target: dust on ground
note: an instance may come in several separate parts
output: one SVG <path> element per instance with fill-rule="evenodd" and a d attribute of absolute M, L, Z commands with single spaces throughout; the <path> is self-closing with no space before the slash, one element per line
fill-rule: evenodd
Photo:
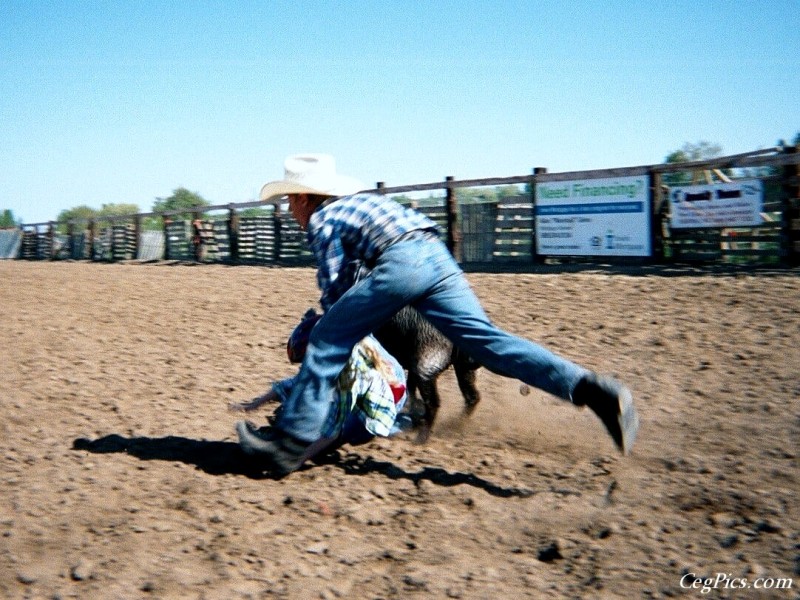
<path fill-rule="evenodd" d="M 265 477 L 239 452 L 227 404 L 261 394 L 272 380 L 294 373 L 285 356 L 285 339 L 304 310 L 318 300 L 313 269 L 152 264 L 109 264 L 0 261 L 0 373 L 3 377 L 0 416 L 0 596 L 10 598 L 558 598 L 703 597 L 700 589 L 681 589 L 694 578 L 726 574 L 732 582 L 793 578 L 793 590 L 717 589 L 716 597 L 794 598 L 800 585 L 798 440 L 800 436 L 800 271 L 725 273 L 656 271 L 626 274 L 591 271 L 562 274 L 468 274 L 468 278 L 495 323 L 596 370 L 617 375 L 632 387 L 643 424 L 632 456 L 620 457 L 595 417 L 535 390 L 522 397 L 517 383 L 480 370 L 481 405 L 469 420 L 459 419 L 462 402 L 451 371 L 440 381 L 444 405 L 430 442 L 422 447 L 402 438 L 341 450 L 337 460 L 306 468 L 279 482 Z M 270 410 L 252 415 L 263 424 Z"/>

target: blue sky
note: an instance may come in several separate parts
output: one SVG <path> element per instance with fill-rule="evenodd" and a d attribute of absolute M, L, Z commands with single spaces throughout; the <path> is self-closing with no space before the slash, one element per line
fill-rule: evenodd
<path fill-rule="evenodd" d="M 77 1 L 1 0 L 0 5 L 0 207 L 29 223 L 55 219 L 63 208 L 125 202 L 149 211 L 155 199 L 184 186 L 215 204 L 254 200 L 263 182 L 281 178 L 284 156 L 299 152 L 328 152 L 336 156 L 339 171 L 372 184 L 400 185 L 441 180 L 520 175 L 542 165 L 552 172 L 658 163 L 685 143 L 706 140 L 721 145 L 726 155 L 767 147 L 800 132 L 800 0 L 742 1 L 679 0 L 535 1 L 307 1 Z"/>

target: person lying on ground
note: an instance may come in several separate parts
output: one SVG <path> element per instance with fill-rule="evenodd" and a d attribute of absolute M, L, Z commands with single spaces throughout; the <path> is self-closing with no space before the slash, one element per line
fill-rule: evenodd
<path fill-rule="evenodd" d="M 404 370 L 373 336 L 368 336 L 355 345 L 348 361 L 336 380 L 326 421 L 317 440 L 306 449 L 306 460 L 322 453 L 328 453 L 345 444 L 360 445 L 369 442 L 376 436 L 391 436 L 411 428 L 411 418 L 401 413 L 407 398 Z M 275 382 L 268 392 L 247 402 L 231 404 L 231 410 L 251 411 L 265 404 L 275 402 L 281 404 L 275 414 L 276 420 L 280 418 L 283 403 L 291 394 L 296 384 L 296 376 Z M 291 363 L 301 363 L 305 354 L 310 333 L 321 316 L 311 309 L 292 333 L 287 343 L 287 353 Z M 259 454 L 262 446 L 257 427 L 249 421 L 239 421 L 236 427 L 242 450 L 249 454 Z"/>

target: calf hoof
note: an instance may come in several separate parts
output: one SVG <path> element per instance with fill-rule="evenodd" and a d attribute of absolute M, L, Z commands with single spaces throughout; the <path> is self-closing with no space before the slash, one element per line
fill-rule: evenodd
<path fill-rule="evenodd" d="M 431 429 L 430 425 L 423 424 L 416 430 L 417 432 L 416 438 L 414 443 L 418 445 L 422 445 L 427 443 L 430 437 Z"/>
<path fill-rule="evenodd" d="M 469 403 L 465 404 L 463 412 L 463 416 L 467 417 L 472 415 L 475 411 L 478 405 L 477 401 L 474 403 Z"/>

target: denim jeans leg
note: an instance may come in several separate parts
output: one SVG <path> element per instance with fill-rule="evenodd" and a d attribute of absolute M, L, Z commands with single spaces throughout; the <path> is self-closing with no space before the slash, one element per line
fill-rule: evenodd
<path fill-rule="evenodd" d="M 483 366 L 498 374 L 519 380 L 563 399 L 571 400 L 572 391 L 580 378 L 588 372 L 585 368 L 559 356 L 537 344 L 499 329 L 488 318 L 462 272 L 443 245 L 430 263 L 438 272 L 439 283 L 432 288 L 428 294 L 412 304 L 456 345 Z"/>
<path fill-rule="evenodd" d="M 283 410 L 277 425 L 280 429 L 304 441 L 316 441 L 324 426 L 334 392 L 336 379 L 349 358 L 355 344 L 386 322 L 398 311 L 428 289 L 433 280 L 425 268 L 425 242 L 410 240 L 393 245 L 385 251 L 370 274 L 347 291 L 325 314 L 313 329 L 302 365 L 291 394 L 283 404 Z"/>

